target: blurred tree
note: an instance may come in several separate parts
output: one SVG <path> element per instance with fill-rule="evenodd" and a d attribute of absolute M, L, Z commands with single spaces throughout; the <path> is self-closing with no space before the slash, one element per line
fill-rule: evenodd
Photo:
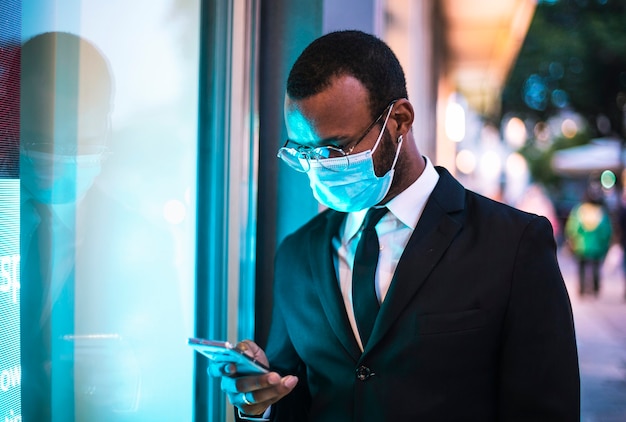
<path fill-rule="evenodd" d="M 626 0 L 540 0 L 526 38 L 502 95 L 502 115 L 512 114 L 535 121 L 544 121 L 565 109 L 579 113 L 589 122 L 590 137 L 610 135 L 626 137 L 625 119 L 626 111 Z"/>

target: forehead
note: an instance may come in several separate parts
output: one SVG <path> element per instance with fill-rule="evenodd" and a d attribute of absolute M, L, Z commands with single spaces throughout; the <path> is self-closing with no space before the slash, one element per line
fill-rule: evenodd
<path fill-rule="evenodd" d="M 286 95 L 285 102 L 285 121 L 289 139 L 302 144 L 315 144 L 324 139 L 348 137 L 353 137 L 368 124 L 371 117 L 369 106 L 369 95 L 364 86 L 356 79 L 350 76 L 342 76 L 332 79 L 330 86 L 317 94 L 300 100 L 294 100 Z"/>
<path fill-rule="evenodd" d="M 77 142 L 105 135 L 109 128 L 111 109 L 110 97 L 106 95 L 93 95 L 94 87 L 79 86 L 75 89 L 76 95 L 60 90 L 55 90 L 47 86 L 39 85 L 40 90 L 30 90 L 29 95 L 24 92 L 21 103 L 21 133 L 30 138 L 34 138 L 41 142 L 56 142 L 60 141 Z"/>
<path fill-rule="evenodd" d="M 47 33 L 29 40 L 22 49 L 21 95 L 21 112 L 22 132 L 27 138 L 42 142 L 74 142 L 104 136 L 108 130 L 112 108 L 113 87 L 107 60 L 95 47 L 80 38 L 64 33 Z"/>

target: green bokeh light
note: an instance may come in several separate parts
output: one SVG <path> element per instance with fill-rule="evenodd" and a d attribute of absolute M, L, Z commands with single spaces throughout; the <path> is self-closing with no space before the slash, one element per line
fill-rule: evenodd
<path fill-rule="evenodd" d="M 610 170 L 606 170 L 602 172 L 600 179 L 602 186 L 606 189 L 610 189 L 615 185 L 616 181 L 616 177 L 614 173 Z"/>

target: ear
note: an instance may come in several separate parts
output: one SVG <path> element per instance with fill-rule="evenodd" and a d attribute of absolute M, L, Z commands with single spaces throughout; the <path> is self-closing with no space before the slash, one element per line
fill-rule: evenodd
<path fill-rule="evenodd" d="M 410 102 L 406 99 L 399 99 L 394 105 L 390 118 L 395 124 L 395 126 L 389 125 L 390 128 L 394 130 L 396 138 L 407 134 L 411 128 L 414 120 L 414 110 Z"/>

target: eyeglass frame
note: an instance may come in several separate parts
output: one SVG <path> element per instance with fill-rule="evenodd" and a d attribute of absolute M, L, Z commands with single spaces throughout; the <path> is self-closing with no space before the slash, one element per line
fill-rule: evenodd
<path fill-rule="evenodd" d="M 323 161 L 329 158 L 317 153 L 314 157 L 307 155 L 316 150 L 326 149 L 340 154 L 338 158 L 348 157 L 360 142 L 362 142 L 383 117 L 386 113 L 399 99 L 394 99 L 386 106 L 378 117 L 372 122 L 361 136 L 346 150 L 349 144 L 342 147 L 326 146 L 311 147 L 299 144 L 291 140 L 287 139 L 284 145 L 277 151 L 277 156 L 293 169 L 302 173 L 308 172 L 311 168 L 310 160 L 312 158 L 323 166 Z M 294 166 L 293 163 L 283 158 L 283 151 L 287 152 L 291 151 L 295 152 L 294 156 L 298 155 L 299 160 L 306 160 L 308 166 L 305 170 L 301 163 L 300 168 Z M 286 146 L 290 143 L 298 145 L 298 148 L 290 147 Z M 342 171 L 348 168 L 349 162 L 344 169 L 337 170 L 333 168 L 328 168 L 332 170 Z"/>

